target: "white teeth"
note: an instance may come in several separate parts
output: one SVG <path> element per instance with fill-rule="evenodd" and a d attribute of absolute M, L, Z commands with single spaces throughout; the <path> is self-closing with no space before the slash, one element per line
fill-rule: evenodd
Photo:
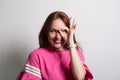
<path fill-rule="evenodd" d="M 60 43 L 60 41 L 55 41 L 55 43 Z"/>
<path fill-rule="evenodd" d="M 59 42 L 61 41 L 57 41 L 55 42 Z"/>

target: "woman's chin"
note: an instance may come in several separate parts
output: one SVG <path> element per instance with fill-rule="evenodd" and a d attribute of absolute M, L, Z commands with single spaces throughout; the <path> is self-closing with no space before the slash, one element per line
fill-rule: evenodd
<path fill-rule="evenodd" d="M 57 50 L 63 50 L 63 46 L 61 45 L 54 45 L 53 48 Z"/>

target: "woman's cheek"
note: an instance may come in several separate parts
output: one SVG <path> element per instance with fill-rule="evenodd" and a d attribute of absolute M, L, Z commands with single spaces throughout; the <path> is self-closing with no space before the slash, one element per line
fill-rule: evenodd
<path fill-rule="evenodd" d="M 54 38 L 54 35 L 50 34 L 48 34 L 48 39 Z"/>
<path fill-rule="evenodd" d="M 50 34 L 48 36 L 48 41 L 51 42 L 53 40 L 55 36 Z"/>

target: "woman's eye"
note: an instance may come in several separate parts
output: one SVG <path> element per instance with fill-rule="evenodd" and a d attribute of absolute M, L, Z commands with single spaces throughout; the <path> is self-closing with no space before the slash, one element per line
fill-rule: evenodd
<path fill-rule="evenodd" d="M 56 31 L 54 30 L 50 30 L 51 33 L 56 33 Z"/>
<path fill-rule="evenodd" d="M 67 30 L 63 30 L 61 31 L 67 33 Z"/>

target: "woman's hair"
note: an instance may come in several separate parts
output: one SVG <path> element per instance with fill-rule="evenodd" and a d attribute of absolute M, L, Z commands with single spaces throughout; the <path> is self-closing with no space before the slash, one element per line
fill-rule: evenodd
<path fill-rule="evenodd" d="M 45 48 L 50 46 L 48 39 L 48 34 L 53 21 L 57 19 L 61 19 L 70 30 L 70 19 L 67 15 L 67 14 L 61 11 L 54 11 L 56 12 L 52 12 L 47 18 L 43 25 L 39 34 L 39 46 L 40 48 L 43 47 Z M 77 46 L 77 49 L 79 47 L 77 42 L 75 38 L 75 34 L 74 36 L 74 42 Z M 68 45 L 67 44 L 63 47 L 68 48 Z"/>

